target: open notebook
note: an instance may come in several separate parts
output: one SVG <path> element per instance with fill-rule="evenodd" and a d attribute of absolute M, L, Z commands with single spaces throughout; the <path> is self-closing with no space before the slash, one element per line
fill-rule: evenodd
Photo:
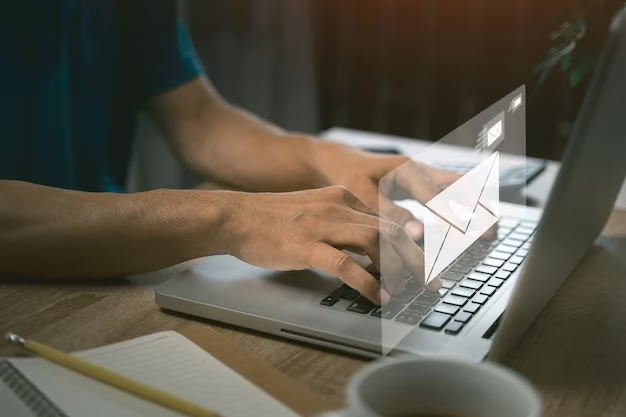
<path fill-rule="evenodd" d="M 295 413 L 180 334 L 173 332 L 163 332 L 128 341 L 78 353 L 75 356 L 217 411 L 225 417 L 296 417 Z M 38 390 L 69 417 L 87 416 L 94 417 L 127 416 L 177 417 L 181 415 L 41 359 L 29 358 L 9 360 Z M 31 414 L 39 417 L 40 412 Z"/>

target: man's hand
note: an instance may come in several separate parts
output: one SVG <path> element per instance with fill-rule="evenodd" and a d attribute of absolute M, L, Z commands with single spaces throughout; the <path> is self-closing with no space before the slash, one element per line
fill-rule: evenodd
<path fill-rule="evenodd" d="M 405 268 L 412 272 L 418 282 L 424 282 L 423 253 L 398 224 L 380 217 L 377 212 L 344 187 L 337 186 L 314 190 L 280 194 L 261 194 L 229 193 L 228 198 L 228 212 L 226 222 L 221 229 L 225 233 L 226 251 L 244 261 L 257 266 L 277 270 L 301 270 L 313 268 L 338 278 L 374 302 L 385 303 L 389 298 L 389 293 L 401 292 L 404 288 L 404 274 Z M 379 265 L 381 255 L 390 260 L 385 279 L 385 289 L 381 290 L 377 280 L 347 254 L 344 249 L 356 253 L 369 256 L 374 263 Z"/>
<path fill-rule="evenodd" d="M 396 156 L 382 155 L 365 152 L 339 144 L 319 141 L 314 147 L 313 157 L 315 165 L 323 177 L 325 183 L 331 185 L 343 185 L 369 205 L 379 211 L 382 215 L 404 227 L 410 238 L 416 241 L 423 237 L 423 225 L 407 210 L 396 205 L 391 201 L 411 198 L 425 204 L 447 187 L 460 178 L 458 174 L 433 168 L 423 164 L 416 163 L 406 156 Z"/>

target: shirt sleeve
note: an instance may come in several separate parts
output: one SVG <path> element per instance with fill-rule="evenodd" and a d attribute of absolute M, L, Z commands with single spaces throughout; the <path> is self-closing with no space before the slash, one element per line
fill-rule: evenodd
<path fill-rule="evenodd" d="M 129 32 L 126 40 L 130 42 L 126 47 L 129 54 L 129 61 L 133 63 L 131 70 L 134 74 L 135 84 L 138 88 L 139 102 L 144 103 L 151 98 L 162 94 L 204 74 L 204 69 L 196 53 L 195 48 L 186 27 L 178 15 L 178 9 L 176 0 L 135 0 L 127 2 L 133 5 L 130 15 L 131 23 L 126 27 Z"/>

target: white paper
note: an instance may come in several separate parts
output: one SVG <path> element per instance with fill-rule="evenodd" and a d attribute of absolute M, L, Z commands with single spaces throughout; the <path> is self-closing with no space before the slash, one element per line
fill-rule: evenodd
<path fill-rule="evenodd" d="M 295 413 L 177 332 L 164 332 L 75 354 L 80 358 L 216 411 L 226 417 L 296 417 Z M 71 417 L 86 416 L 95 417 L 128 416 L 175 417 L 179 414 L 41 359 L 11 359 L 12 363 L 61 409 Z"/>

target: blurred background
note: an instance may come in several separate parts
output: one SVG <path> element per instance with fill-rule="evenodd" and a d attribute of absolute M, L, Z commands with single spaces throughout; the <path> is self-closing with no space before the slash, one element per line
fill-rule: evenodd
<path fill-rule="evenodd" d="M 597 63 L 612 16 L 624 5 L 625 0 L 184 0 L 179 3 L 200 57 L 212 82 L 228 100 L 288 129 L 315 134 L 331 127 L 343 127 L 436 141 L 523 84 L 527 86 L 527 155 L 537 158 L 559 160 Z M 196 186 L 201 180 L 172 156 L 166 142 L 145 116 L 139 126 L 127 190 L 131 192 L 157 188 L 183 188 Z"/>
<path fill-rule="evenodd" d="M 624 0 L 212 0 L 186 0 L 181 6 L 197 49 L 210 77 L 222 94 L 232 101 L 284 127 L 312 133 L 338 126 L 431 140 L 437 140 L 522 84 L 528 88 L 528 124 L 527 153 L 534 157 L 559 159 L 588 85 L 600 49 L 605 39 L 611 16 L 624 4 Z"/>

